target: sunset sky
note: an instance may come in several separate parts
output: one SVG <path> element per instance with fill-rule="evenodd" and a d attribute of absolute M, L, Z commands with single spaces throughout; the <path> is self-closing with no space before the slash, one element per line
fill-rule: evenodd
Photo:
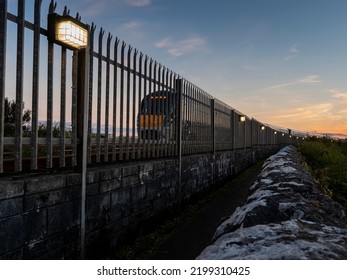
<path fill-rule="evenodd" d="M 347 134 L 347 16 L 347 1 L 343 0 L 179 0 L 57 0 L 57 12 L 61 14 L 65 5 L 69 6 L 72 15 L 80 13 L 83 22 L 90 24 L 94 22 L 98 28 L 103 27 L 106 31 L 120 38 L 195 84 L 210 94 L 249 116 L 266 123 L 299 130 Z M 15 1 L 9 0 L 9 11 L 16 14 Z M 43 0 L 42 9 L 44 15 L 47 10 L 49 0 Z M 28 5 L 27 12 L 30 20 L 30 9 Z M 43 18 L 43 26 L 47 19 Z"/>

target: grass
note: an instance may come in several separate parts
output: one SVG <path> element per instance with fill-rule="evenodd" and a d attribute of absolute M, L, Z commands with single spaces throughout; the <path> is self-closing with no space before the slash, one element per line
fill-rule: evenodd
<path fill-rule="evenodd" d="M 298 150 L 304 157 L 307 163 L 310 167 L 315 178 L 323 189 L 335 200 L 341 203 L 347 209 L 347 142 L 339 141 L 323 138 L 311 138 L 299 145 Z"/>

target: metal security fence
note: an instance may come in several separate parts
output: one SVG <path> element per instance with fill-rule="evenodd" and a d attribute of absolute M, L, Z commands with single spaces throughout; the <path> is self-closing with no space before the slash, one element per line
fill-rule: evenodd
<path fill-rule="evenodd" d="M 57 44 L 47 39 L 49 35 L 47 27 L 40 25 L 48 15 L 42 16 L 42 0 L 29 1 L 18 0 L 17 14 L 8 12 L 8 1 L 0 0 L 0 173 L 6 173 L 57 168 L 73 168 L 79 165 L 82 153 L 86 153 L 88 165 L 94 164 L 165 157 L 176 157 L 184 155 L 248 148 L 259 145 L 275 145 L 292 142 L 288 129 L 280 132 L 247 116 L 218 100 L 156 61 L 102 29 L 97 31 L 93 22 L 89 27 L 89 43 L 86 69 L 88 76 L 86 87 L 88 102 L 88 115 L 83 114 L 82 98 L 78 90 L 85 85 L 80 84 L 82 53 Z M 27 20 L 25 6 L 33 5 L 34 14 L 32 22 Z M 56 13 L 57 3 L 51 0 L 47 14 Z M 82 135 L 87 129 L 87 145 L 82 147 Z M 69 11 L 66 7 L 61 11 L 61 15 L 69 15 Z M 75 21 L 80 21 L 80 17 L 77 13 Z M 87 121 L 87 127 L 83 126 L 83 121 Z"/>

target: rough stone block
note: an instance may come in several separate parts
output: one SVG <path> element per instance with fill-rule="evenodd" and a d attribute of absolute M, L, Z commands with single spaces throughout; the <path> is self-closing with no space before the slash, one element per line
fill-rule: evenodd
<path fill-rule="evenodd" d="M 31 195 L 26 197 L 25 200 L 25 211 L 29 211 L 44 207 L 45 207 L 56 204 L 66 201 L 66 189 L 61 189 L 59 190 L 58 190 L 47 192 Z"/>
<path fill-rule="evenodd" d="M 106 181 L 100 183 L 100 193 L 102 193 L 114 190 L 120 187 L 121 186 L 121 182 L 118 179 L 115 179 Z"/>
<path fill-rule="evenodd" d="M 0 219 L 22 213 L 23 211 L 23 198 L 14 198 L 12 199 L 11 199 L 0 201 Z M 0 227 L 1 229 L 1 225 Z"/>
<path fill-rule="evenodd" d="M 91 184 L 99 182 L 99 171 L 96 170 L 92 170 L 87 172 L 87 184 Z"/>
<path fill-rule="evenodd" d="M 34 211 L 22 215 L 18 215 L 5 219 L 1 221 L 0 240 L 0 256 L 10 251 L 21 248 L 26 244 L 42 239 L 46 236 L 46 230 L 47 222 L 46 211 Z"/>
<path fill-rule="evenodd" d="M 132 203 L 138 204 L 138 201 L 143 200 L 146 198 L 147 190 L 146 192 L 146 187 L 147 186 L 139 184 L 141 185 L 136 185 L 132 187 Z"/>
<path fill-rule="evenodd" d="M 67 187 L 72 187 L 77 185 L 81 185 L 81 174 L 70 174 L 66 175 L 66 181 Z"/>
<path fill-rule="evenodd" d="M 80 201 L 73 201 L 53 206 L 48 208 L 47 221 L 48 219 L 48 233 L 49 235 L 68 230 L 69 229 L 80 224 L 80 212 L 81 210 Z"/>
<path fill-rule="evenodd" d="M 24 181 L 20 181 L 4 180 L 0 180 L 0 200 L 3 199 L 7 199 L 15 197 L 22 196 L 24 193 Z"/>
<path fill-rule="evenodd" d="M 110 209 L 110 194 L 108 193 L 104 193 L 99 195 L 91 197 L 87 199 L 86 208 L 87 213 L 86 214 L 88 219 L 98 217 L 106 214 Z"/>
<path fill-rule="evenodd" d="M 26 193 L 29 194 L 37 193 L 42 192 L 59 189 L 67 187 L 66 186 L 66 176 L 64 175 L 51 175 L 47 176 L 42 176 L 35 178 L 31 178 L 26 181 Z"/>
<path fill-rule="evenodd" d="M 130 203 L 131 192 L 131 188 L 127 187 L 126 188 L 122 188 L 116 189 L 117 190 L 111 192 L 111 209 L 115 209 L 113 208 L 128 206 Z"/>
<path fill-rule="evenodd" d="M 123 167 L 122 176 L 125 177 L 139 174 L 139 166 L 137 165 L 130 165 L 132 166 L 127 166 Z"/>

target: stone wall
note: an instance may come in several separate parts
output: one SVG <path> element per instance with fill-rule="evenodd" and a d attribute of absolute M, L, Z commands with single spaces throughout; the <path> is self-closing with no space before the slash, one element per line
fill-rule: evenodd
<path fill-rule="evenodd" d="M 197 259 L 340 259 L 347 259 L 347 230 L 345 212 L 341 205 L 331 199 L 317 187 L 309 173 L 303 167 L 299 161 L 299 157 L 294 147 L 286 147 L 265 162 L 263 169 L 256 182 L 250 188 L 250 194 L 247 201 L 243 206 L 236 209 L 234 213 L 217 228 L 213 240 L 213 244 L 207 247 Z"/>
<path fill-rule="evenodd" d="M 78 259 L 80 254 L 80 219 L 81 197 L 81 178 L 80 174 L 63 172 L 46 175 L 25 175 L 12 178 L 1 178 L 0 183 L 0 259 Z M 120 164 L 88 169 L 87 176 L 86 229 L 86 249 L 88 258 L 102 258 L 110 248 L 115 248 L 126 239 L 137 234 L 163 216 L 177 211 L 179 194 L 178 169 L 178 159 L 163 159 L 143 162 L 124 163 Z M 208 191 L 222 181 L 234 175 L 261 158 L 265 158 L 279 149 L 275 146 L 271 146 L 217 153 L 214 157 L 211 153 L 182 157 L 182 173 L 181 194 L 182 204 L 187 204 L 197 195 Z"/>

